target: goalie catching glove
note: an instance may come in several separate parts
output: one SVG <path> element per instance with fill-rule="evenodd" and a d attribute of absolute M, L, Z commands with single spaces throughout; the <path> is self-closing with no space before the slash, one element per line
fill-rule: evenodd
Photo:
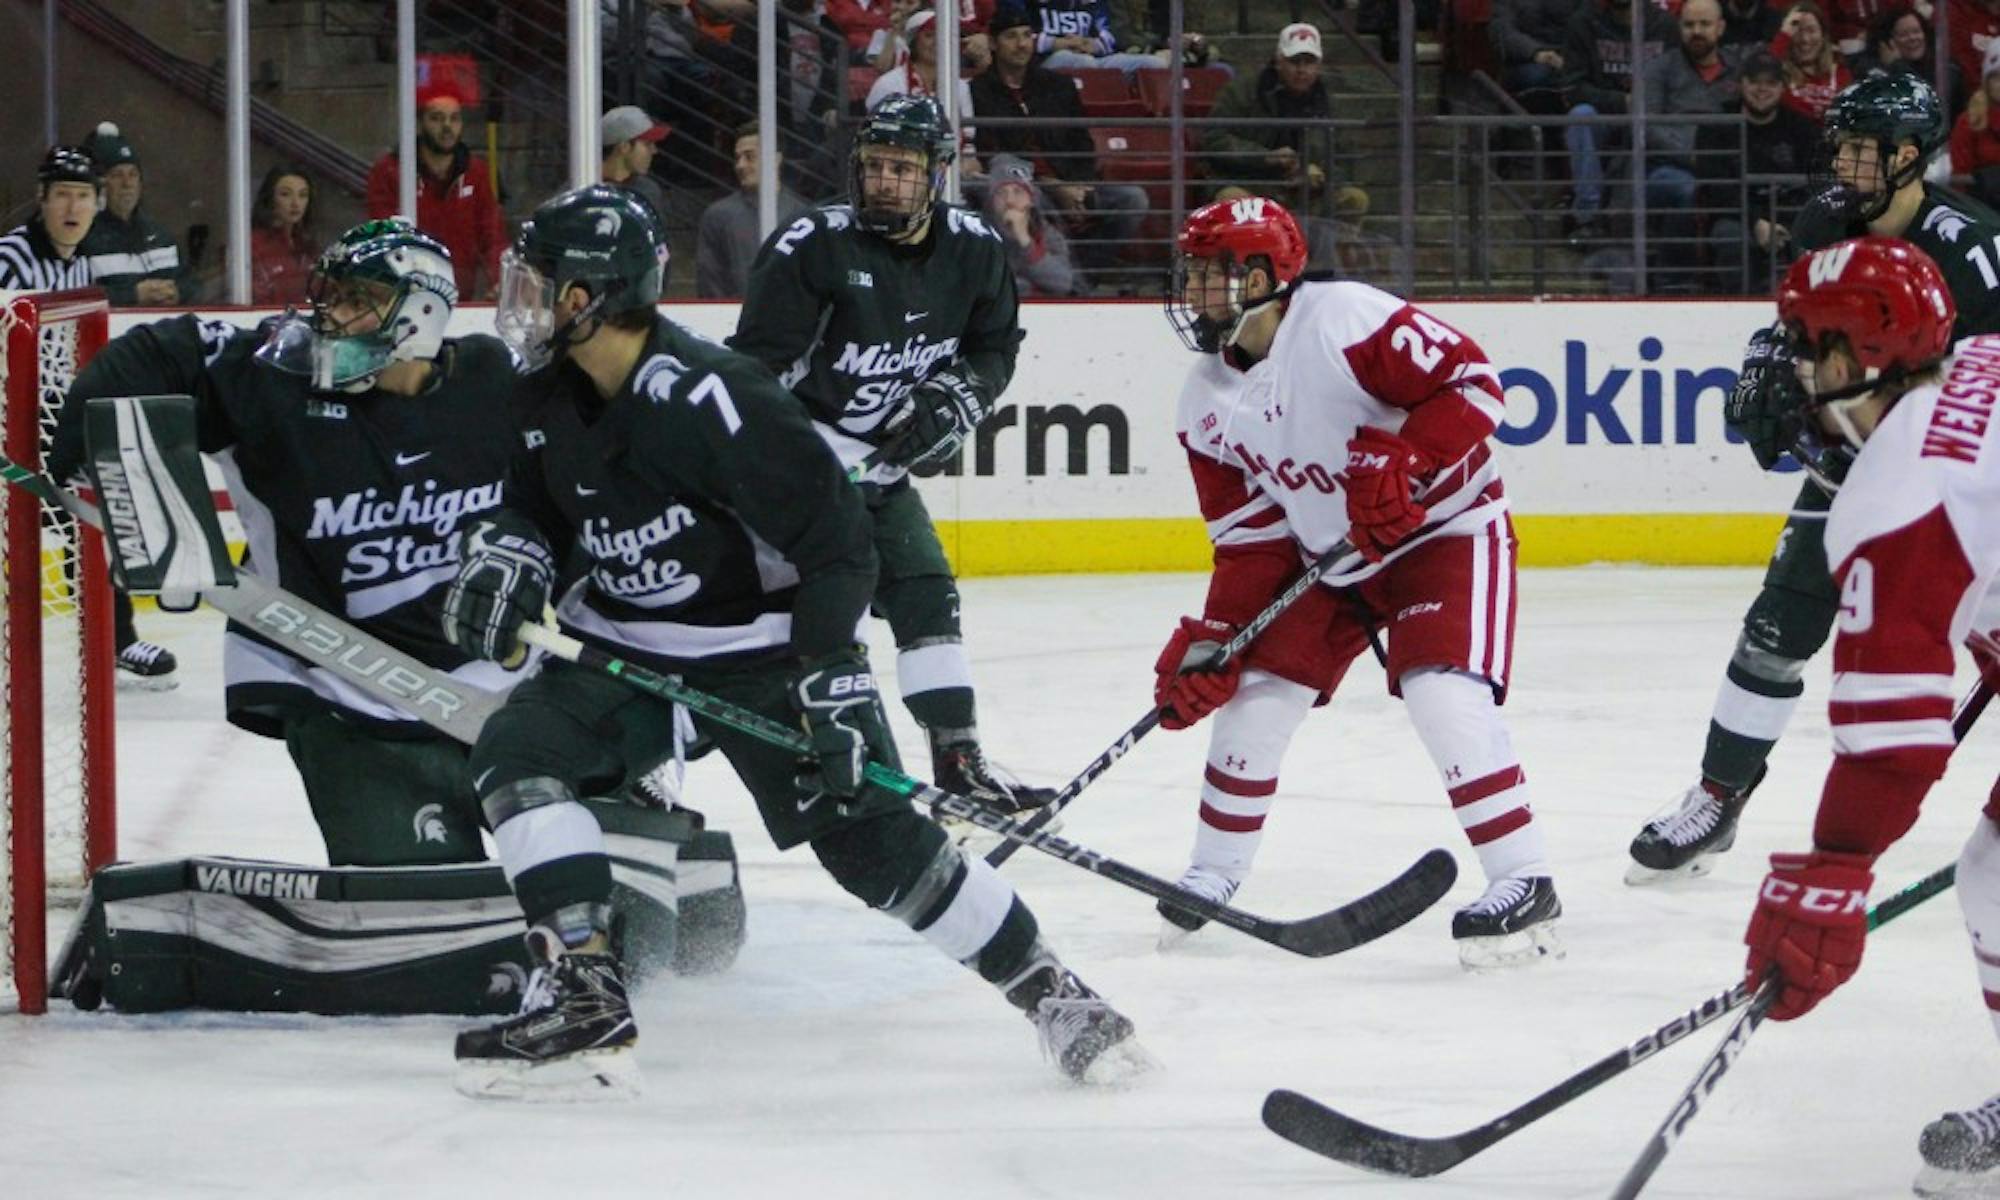
<path fill-rule="evenodd" d="M 955 456 L 963 442 L 991 411 L 991 406 L 968 377 L 946 368 L 936 372 L 919 384 L 911 396 L 909 412 L 901 418 L 887 440 L 885 457 L 889 462 L 905 468 L 941 464 Z"/>
<path fill-rule="evenodd" d="M 1240 656 L 1219 662 L 1223 648 L 1237 629 L 1220 621 L 1185 616 L 1156 661 L 1155 701 L 1162 713 L 1160 725 L 1169 730 L 1187 729 L 1227 703 L 1238 689 L 1243 668 Z"/>
<path fill-rule="evenodd" d="M 466 653 L 512 667 L 525 655 L 518 633 L 525 623 L 541 619 L 554 581 L 555 565 L 551 552 L 531 522 L 505 511 L 475 520 L 460 542 L 458 573 L 445 598 L 442 621 L 447 640 Z"/>
<path fill-rule="evenodd" d="M 892 767 L 899 762 L 865 653 L 858 647 L 848 647 L 807 662 L 790 687 L 791 699 L 811 740 L 815 760 L 795 781 L 802 792 L 810 796 L 825 794 L 844 799 L 856 798 L 875 785 L 867 784 L 864 770 L 871 759 Z"/>

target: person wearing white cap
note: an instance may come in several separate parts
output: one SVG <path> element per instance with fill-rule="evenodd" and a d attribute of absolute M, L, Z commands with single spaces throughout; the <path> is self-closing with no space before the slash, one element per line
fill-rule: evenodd
<path fill-rule="evenodd" d="M 625 105 L 608 110 L 600 120 L 600 141 L 602 149 L 602 175 L 605 182 L 635 193 L 648 203 L 664 227 L 667 215 L 667 202 L 663 186 L 649 172 L 659 143 L 672 133 L 671 127 L 658 121 L 639 106 Z"/>
<path fill-rule="evenodd" d="M 1332 143 L 1327 132 L 1293 124 L 1268 126 L 1216 125 L 1204 132 L 1202 145 L 1211 177 L 1225 181 L 1297 187 L 1300 202 L 1325 189 Z M 1310 23 L 1294 23 L 1280 31 L 1272 61 L 1256 74 L 1243 73 L 1222 91 L 1210 115 L 1215 118 L 1259 118 L 1267 120 L 1330 119 L 1331 99 L 1320 79 L 1322 48 L 1320 32 Z"/>

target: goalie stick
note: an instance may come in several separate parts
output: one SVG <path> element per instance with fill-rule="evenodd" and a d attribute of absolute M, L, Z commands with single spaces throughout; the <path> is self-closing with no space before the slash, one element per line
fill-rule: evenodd
<path fill-rule="evenodd" d="M 1317 1154 L 1368 1170 L 1415 1179 L 1440 1174 L 1621 1074 L 1696 1031 L 1753 1001 L 1753 991 L 1741 980 L 1507 1113 L 1453 1136 L 1423 1137 L 1390 1131 L 1359 1120 L 1294 1091 L 1279 1089 L 1268 1094 L 1261 1115 L 1266 1126 L 1283 1138 Z M 1938 870 L 1880 902 L 1868 915 L 1871 930 L 1953 886 L 1955 863 Z M 1994 693 L 1982 680 L 1960 705 L 1952 723 L 1955 738 L 1962 739 L 1990 702 Z"/>
<path fill-rule="evenodd" d="M 1022 834 L 1033 834 L 1043 829 L 1088 786 L 1125 755 L 1160 723 L 1164 711 L 1156 705 L 1059 791 L 1051 802 L 1022 819 L 1015 828 Z M 1215 652 L 1201 669 L 1215 669 L 1241 653 L 1301 596 L 1305 594 L 1336 562 L 1354 552 L 1351 543 L 1343 539 L 1309 565 L 1304 573 Z M 1027 842 L 1010 837 L 988 853 L 985 860 L 995 868 L 1003 864 Z M 1381 651 L 1371 628 L 1370 643 L 1380 657 Z"/>
<path fill-rule="evenodd" d="M 935 813 L 951 816 L 1031 847 L 1060 860 L 1302 956 L 1325 958 L 1377 939 L 1417 917 L 1448 892 L 1458 873 L 1448 851 L 1433 849 L 1389 883 L 1341 907 L 1311 917 L 1290 921 L 1269 919 L 1212 902 L 1122 862 L 1046 832 L 1017 829 L 1004 815 L 967 797 L 939 789 L 872 761 L 865 771 L 869 782 L 927 805 Z M 550 627 L 529 623 L 521 628 L 520 639 L 566 661 L 619 678 L 635 688 L 679 704 L 696 713 L 803 756 L 811 755 L 810 742 L 796 729 L 589 646 Z"/>
<path fill-rule="evenodd" d="M 461 683 L 316 606 L 257 577 L 238 570 L 234 586 L 206 589 L 201 598 L 229 617 L 286 650 L 469 745 L 502 699 L 479 688 Z M 103 518 L 97 507 L 44 476 L 0 455 L 0 482 L 16 486 L 102 530 Z"/>

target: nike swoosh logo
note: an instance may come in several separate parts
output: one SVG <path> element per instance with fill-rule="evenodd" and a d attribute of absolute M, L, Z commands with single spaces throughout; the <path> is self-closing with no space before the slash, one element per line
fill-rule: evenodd
<path fill-rule="evenodd" d="M 482 790 L 487 779 L 493 774 L 497 767 L 490 767 L 479 773 L 473 780 L 475 792 Z"/>
<path fill-rule="evenodd" d="M 912 323 L 922 319 L 928 315 L 928 311 L 911 312 L 906 310 L 905 315 L 905 319 L 907 323 Z"/>
<path fill-rule="evenodd" d="M 430 456 L 432 452 L 425 452 L 413 455 L 405 455 L 398 452 L 394 457 L 397 466 L 408 466 L 422 461 Z"/>
<path fill-rule="evenodd" d="M 579 482 L 575 487 L 576 494 L 581 497 L 589 497 L 598 494 L 599 489 L 587 488 Z"/>
<path fill-rule="evenodd" d="M 805 813 L 815 805 L 822 797 L 824 793 L 814 793 L 811 797 L 797 801 L 797 811 L 801 813 Z"/>

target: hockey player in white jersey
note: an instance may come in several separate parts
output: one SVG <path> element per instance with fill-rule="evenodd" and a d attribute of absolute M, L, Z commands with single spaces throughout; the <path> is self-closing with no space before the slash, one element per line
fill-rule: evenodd
<path fill-rule="evenodd" d="M 1824 544 L 1842 604 L 1836 623 L 1830 713 L 1834 750 L 1806 853 L 1774 854 L 1746 934 L 1749 982 L 1780 974 L 1782 989 L 1768 1016 L 1781 1021 L 1801 1017 L 1856 972 L 1863 954 L 1873 864 L 1915 821 L 1921 803 L 1952 753 L 1954 649 L 1965 644 L 1989 680 L 2000 679 L 2000 441 L 1991 421 L 2000 395 L 2000 334 L 1967 338 L 1946 358 L 1956 308 L 1935 261 L 1905 241 L 1869 236 L 1832 245 L 1793 264 L 1779 290 L 1779 312 L 1799 362 L 1799 426 L 1806 458 L 1825 445 L 1859 451 L 1831 506 Z M 1920 1134 L 1920 1196 L 2000 1195 L 2000 1095 L 1975 1108 L 1935 1120 Z M 2000 856 L 2000 787 L 1994 788 L 1957 864 L 1956 881 L 1985 999 L 2000 1033 Z"/>
<path fill-rule="evenodd" d="M 1455 914 L 1452 931 L 1467 967 L 1503 965 L 1561 953 L 1553 928 L 1561 911 L 1522 770 L 1498 712 L 1509 678 L 1514 624 L 1515 539 L 1489 440 L 1503 412 L 1497 375 L 1470 338 L 1402 300 L 1366 285 L 1302 278 L 1306 244 L 1293 217 L 1274 200 L 1252 198 L 1213 203 L 1192 213 L 1181 232 L 1169 316 L 1189 347 L 1202 353 L 1183 386 L 1178 424 L 1214 549 L 1214 567 L 1202 616 L 1183 618 L 1155 666 L 1163 727 L 1180 730 L 1215 713 L 1193 853 L 1180 886 L 1224 903 L 1248 875 L 1276 789 L 1281 758 L 1309 709 L 1329 696 L 1372 637 L 1386 638 L 1388 685 L 1405 703 L 1489 881 L 1485 894 Z M 1201 670 L 1200 665 L 1315 560 L 1344 539 L 1355 547 L 1226 669 Z M 1164 948 L 1200 927 L 1200 919 L 1162 906 Z"/>

